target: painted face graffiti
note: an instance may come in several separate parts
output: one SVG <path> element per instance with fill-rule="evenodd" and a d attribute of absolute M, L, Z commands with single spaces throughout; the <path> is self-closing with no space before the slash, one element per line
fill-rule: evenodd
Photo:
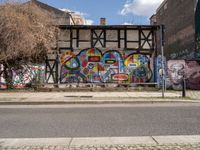
<path fill-rule="evenodd" d="M 100 49 L 94 48 L 85 49 L 80 51 L 77 55 L 71 52 L 66 52 L 62 54 L 61 59 L 61 82 L 64 83 L 85 82 L 94 83 L 110 83 L 115 82 L 136 83 L 147 82 L 151 79 L 152 73 L 150 67 L 150 63 L 149 58 L 144 55 L 139 54 L 139 55 L 132 54 L 122 55 L 119 51 L 113 50 L 109 50 L 102 53 Z"/>
<path fill-rule="evenodd" d="M 170 81 L 170 83 L 167 83 L 171 86 L 168 86 L 173 88 L 171 89 L 180 90 L 182 89 L 182 80 L 184 75 L 186 82 L 186 87 L 190 89 L 200 89 L 200 62 L 198 61 L 194 61 L 176 60 L 169 60 L 168 63 L 168 77 Z"/>
<path fill-rule="evenodd" d="M 142 82 L 142 83 L 144 82 L 148 82 L 151 77 L 152 73 L 149 66 L 149 60 L 146 56 L 137 54 L 133 54 L 135 55 L 131 55 L 126 58 L 124 63 L 125 63 L 126 68 L 127 68 L 129 73 L 130 73 L 131 82 L 135 83 Z"/>
<path fill-rule="evenodd" d="M 106 52 L 103 55 L 102 61 L 101 61 L 104 67 L 104 71 L 102 73 L 102 80 L 105 82 L 123 81 L 128 81 L 128 79 L 127 74 L 124 74 L 124 67 L 122 55 L 121 56 L 120 52 L 111 50 Z"/>
<path fill-rule="evenodd" d="M 181 83 L 183 76 L 184 68 L 184 64 L 174 64 L 170 66 L 170 71 L 169 69 L 170 73 L 170 77 L 173 83 L 173 84 L 177 85 Z"/>

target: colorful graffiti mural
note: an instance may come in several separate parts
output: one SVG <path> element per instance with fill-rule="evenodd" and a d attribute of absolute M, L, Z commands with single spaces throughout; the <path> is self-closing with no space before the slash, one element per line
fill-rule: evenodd
<path fill-rule="evenodd" d="M 188 88 L 193 89 L 200 89 L 200 61 L 186 61 L 186 84 Z"/>
<path fill-rule="evenodd" d="M 185 65 L 185 61 L 183 60 L 169 60 L 167 63 L 167 77 L 170 78 L 166 81 L 168 81 L 166 84 L 169 89 L 170 87 L 176 90 L 178 90 L 182 89 L 182 82 L 184 73 Z"/>
<path fill-rule="evenodd" d="M 189 89 L 200 90 L 200 61 L 194 61 L 176 60 L 170 60 L 164 63 L 165 64 L 166 78 L 166 87 L 167 89 L 182 90 L 182 86 L 183 78 L 184 76 L 185 78 L 187 89 Z M 157 82 L 160 87 L 162 86 L 162 79 L 159 74 L 159 70 L 161 69 L 161 58 L 159 55 L 156 59 L 156 69 L 155 71 L 156 77 L 155 77 Z"/>
<path fill-rule="evenodd" d="M 38 82 L 43 83 L 45 78 L 45 66 L 43 65 L 22 65 L 22 66 L 16 69 L 12 69 L 12 73 L 13 87 L 16 88 L 21 88 L 30 87 L 33 82 Z M 0 77 L 0 89 L 5 89 L 6 87 L 6 83 L 3 72 Z M 1 71 L 3 71 L 3 67 L 1 64 Z"/>
<path fill-rule="evenodd" d="M 142 83 L 149 82 L 151 79 L 153 74 L 150 67 L 150 60 L 147 56 L 139 54 L 133 54 L 130 52 L 126 51 L 108 50 L 103 52 L 96 48 L 92 48 L 86 49 L 80 51 L 76 54 L 70 51 L 67 51 L 62 54 L 60 58 L 61 66 L 61 73 L 60 75 L 61 83 Z M 188 89 L 200 89 L 200 61 L 171 60 L 165 61 L 166 79 L 166 86 L 168 89 L 181 90 L 182 88 L 182 80 L 184 74 L 186 81 L 186 85 Z M 45 77 L 45 65 L 24 65 L 19 68 L 15 68 L 12 72 L 13 76 L 13 84 L 14 88 L 22 88 L 30 86 L 36 82 L 44 83 Z M 155 78 L 157 82 L 161 84 L 161 78 L 159 73 L 161 68 L 161 57 L 157 56 L 155 63 Z M 3 71 L 4 70 L 2 65 L 0 65 L 0 89 L 6 88 L 6 84 Z"/>
<path fill-rule="evenodd" d="M 155 80 L 157 83 L 159 87 L 161 87 L 163 83 L 162 82 L 162 75 L 161 77 L 162 69 L 162 57 L 160 54 L 155 60 Z M 164 56 L 164 62 L 163 60 L 164 64 L 165 76 L 167 71 L 167 67 L 166 63 L 167 65 L 166 59 Z"/>
<path fill-rule="evenodd" d="M 141 83 L 148 82 L 152 76 L 152 72 L 150 66 L 150 61 L 148 57 L 144 55 L 138 54 L 133 54 L 129 52 L 113 50 L 108 50 L 103 52 L 96 48 L 91 48 L 82 50 L 77 54 L 72 53 L 74 52 L 67 51 L 63 53 L 60 59 L 61 63 L 61 83 L 81 83 L 79 82 L 88 83 L 111 83 L 115 82 L 126 83 Z"/>
<path fill-rule="evenodd" d="M 193 89 L 197 90 L 200 89 L 200 61 L 194 61 L 176 60 L 169 60 L 167 63 L 167 79 L 166 77 L 167 83 L 167 88 L 171 88 L 175 90 L 180 90 L 182 89 L 182 85 L 183 77 L 184 76 L 186 81 L 186 85 L 188 89 Z"/>
<path fill-rule="evenodd" d="M 38 65 L 25 65 L 21 66 L 21 68 L 14 70 L 13 71 L 13 84 L 15 88 L 22 88 L 31 86 L 32 83 L 39 82 L 44 82 L 44 77 L 45 73 L 44 66 Z"/>
<path fill-rule="evenodd" d="M 4 71 L 3 73 L 4 69 L 4 67 L 1 63 L 0 66 L 0 89 L 5 89 L 6 88 L 6 84 L 4 76 Z"/>

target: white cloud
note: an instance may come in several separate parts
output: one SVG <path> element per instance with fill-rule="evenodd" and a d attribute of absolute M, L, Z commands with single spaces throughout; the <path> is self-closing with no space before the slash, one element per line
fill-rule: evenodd
<path fill-rule="evenodd" d="M 94 23 L 94 21 L 90 19 L 85 19 L 85 25 L 93 25 Z"/>
<path fill-rule="evenodd" d="M 90 25 L 94 24 L 94 21 L 90 19 L 86 19 L 86 16 L 90 16 L 88 14 L 83 12 L 70 10 L 71 9 L 61 8 L 63 9 L 59 9 L 66 12 L 70 12 L 72 15 L 73 17 L 73 15 L 77 16 L 77 15 L 81 17 L 83 20 L 85 25 Z"/>
<path fill-rule="evenodd" d="M 83 12 L 78 11 L 74 11 L 75 14 L 82 16 L 88 16 L 88 14 Z"/>
<path fill-rule="evenodd" d="M 164 0 L 127 0 L 123 7 L 123 8 L 120 12 L 121 15 L 125 15 L 130 14 L 141 16 L 146 16 L 148 17 L 155 13 L 156 10 L 162 2 Z"/>
<path fill-rule="evenodd" d="M 121 25 L 134 25 L 134 24 L 129 22 L 125 22 Z"/>
<path fill-rule="evenodd" d="M 71 12 L 71 10 L 69 9 L 64 8 L 60 8 L 61 11 L 67 12 Z"/>
<path fill-rule="evenodd" d="M 88 16 L 88 14 L 83 12 L 78 11 L 74 11 L 66 8 L 61 8 L 60 10 L 67 12 L 69 12 L 73 14 L 79 15 L 83 17 L 86 16 Z"/>

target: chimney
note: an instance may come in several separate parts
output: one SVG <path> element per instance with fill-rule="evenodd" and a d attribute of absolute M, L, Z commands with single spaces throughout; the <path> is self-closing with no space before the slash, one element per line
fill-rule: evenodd
<path fill-rule="evenodd" d="M 106 18 L 100 18 L 100 25 L 106 25 Z"/>

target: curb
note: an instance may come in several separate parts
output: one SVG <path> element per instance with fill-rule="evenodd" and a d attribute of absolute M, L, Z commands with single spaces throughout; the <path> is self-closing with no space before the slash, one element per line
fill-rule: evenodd
<path fill-rule="evenodd" d="M 76 146 L 97 145 L 95 146 L 104 145 L 129 145 L 146 144 L 155 145 L 174 144 L 200 144 L 200 135 L 189 135 L 187 136 L 151 136 L 131 137 L 107 137 L 81 138 L 75 138 L 71 137 L 67 138 L 29 138 L 21 139 L 23 138 L 17 139 L 0 139 L 0 146 L 5 147 L 15 146 L 19 147 L 24 146 L 44 146 L 53 145 L 66 146 L 70 147 L 72 146 Z"/>
<path fill-rule="evenodd" d="M 163 101 L 165 100 L 145 101 L 141 101 L 135 100 L 137 101 L 41 101 L 27 102 L 29 101 L 23 102 L 17 102 L 19 101 L 11 102 L 0 102 L 0 105 L 49 105 L 64 104 L 62 105 L 67 104 L 148 104 L 165 103 L 200 103 L 200 101 L 184 100 L 169 100 Z"/>

